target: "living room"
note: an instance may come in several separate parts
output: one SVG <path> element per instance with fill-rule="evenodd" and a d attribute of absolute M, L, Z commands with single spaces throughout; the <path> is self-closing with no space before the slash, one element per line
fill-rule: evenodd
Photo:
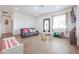
<path fill-rule="evenodd" d="M 40 53 L 44 54 L 59 53 L 72 53 L 70 54 L 75 53 L 79 53 L 79 49 L 78 46 L 79 44 L 77 39 L 78 37 L 78 33 L 77 34 L 75 33 L 79 31 L 75 29 L 79 27 L 78 26 L 77 24 L 76 26 L 77 19 L 76 21 L 77 6 L 75 5 L 61 5 L 63 6 L 59 5 L 25 5 L 23 6 L 19 5 L 21 6 L 16 5 L 16 6 L 11 5 L 7 6 L 9 5 L 3 5 L 5 6 L 0 6 L 1 10 L 0 13 L 1 11 L 0 20 L 0 34 L 1 40 L 6 40 L 12 37 L 12 38 L 16 38 L 17 41 L 22 44 L 20 48 L 19 46 L 18 48 L 13 50 L 12 47 L 11 50 L 12 48 L 11 52 L 9 48 L 8 52 L 6 50 L 3 52 L 1 53 L 11 53 L 9 54 L 15 53 L 13 54 L 17 53 L 16 54 L 20 52 L 20 53 L 31 54 L 42 54 Z M 32 33 L 27 33 L 27 32 L 31 32 Z M 9 40 L 10 44 L 12 43 Z M 18 52 L 13 52 L 16 51 L 17 51 L 18 49 Z M 76 50 L 75 48 L 76 46 Z M 8 20 L 9 19 L 11 20 Z"/>

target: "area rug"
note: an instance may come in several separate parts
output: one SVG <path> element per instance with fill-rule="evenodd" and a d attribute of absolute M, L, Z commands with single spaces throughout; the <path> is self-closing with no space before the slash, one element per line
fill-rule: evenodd
<path fill-rule="evenodd" d="M 12 38 L 7 38 L 0 40 L 0 50 L 1 52 L 8 49 L 12 48 L 20 44 L 16 41 L 15 37 L 10 37 Z"/>

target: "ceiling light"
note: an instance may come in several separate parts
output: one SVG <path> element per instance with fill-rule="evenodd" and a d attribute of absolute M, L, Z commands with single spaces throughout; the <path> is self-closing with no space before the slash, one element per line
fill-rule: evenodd
<path fill-rule="evenodd" d="M 56 9 L 59 9 L 59 6 L 56 6 Z"/>
<path fill-rule="evenodd" d="M 10 15 L 8 14 L 3 14 L 6 15 Z"/>
<path fill-rule="evenodd" d="M 18 10 L 18 8 L 13 8 L 16 10 Z"/>
<path fill-rule="evenodd" d="M 34 15 L 37 16 L 37 14 Z"/>
<path fill-rule="evenodd" d="M 38 8 L 37 6 L 34 7 L 36 11 Z"/>

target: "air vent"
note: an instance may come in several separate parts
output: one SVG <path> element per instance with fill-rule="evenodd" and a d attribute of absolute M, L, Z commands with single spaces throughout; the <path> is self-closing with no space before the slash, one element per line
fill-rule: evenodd
<path fill-rule="evenodd" d="M 43 8 L 44 6 L 45 5 L 41 5 L 39 6 Z"/>
<path fill-rule="evenodd" d="M 2 14 L 7 15 L 8 15 L 8 12 L 2 12 Z"/>
<path fill-rule="evenodd" d="M 8 14 L 8 12 L 7 12 L 3 12 L 1 13 Z"/>

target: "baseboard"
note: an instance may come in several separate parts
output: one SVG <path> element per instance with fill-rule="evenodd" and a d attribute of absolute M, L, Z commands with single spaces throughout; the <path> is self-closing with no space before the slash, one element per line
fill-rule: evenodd
<path fill-rule="evenodd" d="M 76 46 L 79 47 L 79 45 Z"/>
<path fill-rule="evenodd" d="M 77 44 L 77 47 L 79 47 L 79 44 Z"/>

